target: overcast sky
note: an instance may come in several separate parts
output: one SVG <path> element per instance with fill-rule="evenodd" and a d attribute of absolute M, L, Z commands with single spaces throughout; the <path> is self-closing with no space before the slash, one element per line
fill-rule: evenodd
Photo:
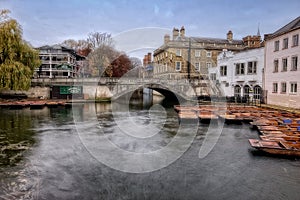
<path fill-rule="evenodd" d="M 127 45 L 123 46 L 117 44 L 118 48 L 125 51 L 139 51 L 139 49 L 150 50 L 159 46 L 163 41 L 163 35 L 167 33 L 171 34 L 173 27 L 179 28 L 185 26 L 187 36 L 213 37 L 218 38 L 225 38 L 228 30 L 232 30 L 235 39 L 240 39 L 247 35 L 253 35 L 257 33 L 258 25 L 259 24 L 261 34 L 270 33 L 274 32 L 300 15 L 300 0 L 150 0 L 57 0 L 0 0 L 0 9 L 8 9 L 12 11 L 11 16 L 19 21 L 23 29 L 23 35 L 24 39 L 30 42 L 33 46 L 37 47 L 42 45 L 59 43 L 67 39 L 86 39 L 88 32 L 107 32 L 112 34 L 117 40 L 121 38 L 121 42 L 127 41 Z"/>

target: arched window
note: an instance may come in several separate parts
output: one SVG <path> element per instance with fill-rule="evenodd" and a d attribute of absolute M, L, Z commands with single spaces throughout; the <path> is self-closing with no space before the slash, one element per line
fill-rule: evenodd
<path fill-rule="evenodd" d="M 244 95 L 243 96 L 247 98 L 249 98 L 250 88 L 250 86 L 249 85 L 245 85 L 244 88 L 244 94 L 243 92 Z"/>
<path fill-rule="evenodd" d="M 262 91 L 260 86 L 256 85 L 254 88 L 254 99 L 260 99 L 261 95 L 261 93 Z"/>
<path fill-rule="evenodd" d="M 234 96 L 237 97 L 241 97 L 241 87 L 238 85 L 237 84 L 234 88 Z"/>

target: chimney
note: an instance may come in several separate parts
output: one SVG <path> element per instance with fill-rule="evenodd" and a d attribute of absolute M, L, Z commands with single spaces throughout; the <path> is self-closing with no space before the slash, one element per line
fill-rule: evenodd
<path fill-rule="evenodd" d="M 230 42 L 232 42 L 233 38 L 233 34 L 231 30 L 229 30 L 227 34 L 227 40 Z"/>
<path fill-rule="evenodd" d="M 146 66 L 148 63 L 148 56 L 146 55 L 144 55 L 143 64 L 143 66 Z"/>
<path fill-rule="evenodd" d="M 179 35 L 179 30 L 177 28 L 173 28 L 173 40 L 175 40 Z"/>
<path fill-rule="evenodd" d="M 168 43 L 170 40 L 170 35 L 166 34 L 164 37 L 164 44 Z"/>
<path fill-rule="evenodd" d="M 180 35 L 183 39 L 185 36 L 185 29 L 183 25 L 180 30 Z"/>
<path fill-rule="evenodd" d="M 150 52 L 147 54 L 147 58 L 148 62 L 147 64 L 150 64 L 152 59 L 152 54 Z"/>

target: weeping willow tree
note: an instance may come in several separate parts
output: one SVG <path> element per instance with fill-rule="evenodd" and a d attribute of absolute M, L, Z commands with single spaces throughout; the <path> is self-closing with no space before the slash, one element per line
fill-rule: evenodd
<path fill-rule="evenodd" d="M 40 61 L 38 51 L 34 50 L 27 42 L 23 41 L 22 36 L 22 31 L 21 27 L 15 19 L 12 19 L 7 15 L 11 12 L 8 10 L 0 10 L 0 89 L 21 90 L 27 90 L 30 88 L 31 78 L 33 74 L 35 68 L 40 66 Z"/>

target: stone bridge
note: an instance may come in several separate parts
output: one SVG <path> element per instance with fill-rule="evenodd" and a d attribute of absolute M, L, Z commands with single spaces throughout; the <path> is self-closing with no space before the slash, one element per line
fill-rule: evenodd
<path fill-rule="evenodd" d="M 70 85 L 83 86 L 83 92 L 87 91 L 89 87 L 89 95 L 95 97 L 95 95 L 90 93 L 100 93 L 106 90 L 111 94 L 107 95 L 114 100 L 119 98 L 124 95 L 129 94 L 139 89 L 146 88 L 152 89 L 158 92 L 167 97 L 174 97 L 181 98 L 187 100 L 193 100 L 200 96 L 220 95 L 222 93 L 218 88 L 212 81 L 208 80 L 204 80 L 194 79 L 190 81 L 186 79 L 172 80 L 166 79 L 144 78 L 129 78 L 131 77 L 113 78 L 102 77 L 100 78 L 77 78 L 73 79 L 67 78 L 43 79 L 32 79 L 32 86 L 41 86 L 48 87 L 62 85 Z"/>

